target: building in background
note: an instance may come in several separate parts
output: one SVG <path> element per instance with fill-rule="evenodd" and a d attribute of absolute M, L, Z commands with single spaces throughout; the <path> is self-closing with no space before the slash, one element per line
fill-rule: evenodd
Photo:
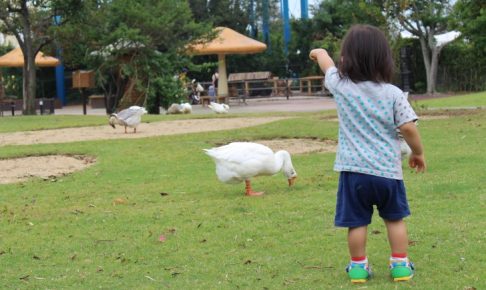
<path fill-rule="evenodd" d="M 19 47 L 19 45 L 15 37 L 16 36 L 10 35 L 6 35 L 2 33 L 0 33 L 0 46 L 5 46 L 9 45 L 15 48 Z"/>

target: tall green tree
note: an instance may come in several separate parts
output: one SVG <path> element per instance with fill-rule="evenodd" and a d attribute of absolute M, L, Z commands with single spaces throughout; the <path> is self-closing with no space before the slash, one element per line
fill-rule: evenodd
<path fill-rule="evenodd" d="M 109 112 L 135 104 L 158 108 L 158 99 L 162 106 L 167 108 L 172 102 L 186 101 L 181 85 L 174 77 L 184 67 L 189 64 L 189 57 L 184 54 L 185 46 L 195 39 L 200 39 L 211 30 L 204 22 L 196 23 L 193 18 L 187 1 L 157 0 L 120 0 L 107 2 L 93 1 L 88 14 L 58 32 L 62 40 L 64 49 L 69 50 L 67 58 L 72 66 L 76 65 L 77 59 L 83 59 L 83 64 L 96 70 L 98 83 L 107 98 L 107 108 Z M 78 42 L 80 38 L 83 40 L 81 49 L 72 46 Z"/>
<path fill-rule="evenodd" d="M 52 34 L 49 33 L 53 26 L 54 16 L 61 16 L 62 20 L 57 24 L 62 25 L 68 21 L 71 16 L 81 11 L 83 1 L 77 0 L 39 0 L 35 1 L 21 0 L 0 0 L 0 30 L 7 34 L 11 34 L 15 36 L 24 55 L 23 78 L 23 114 L 28 115 L 36 114 L 35 109 L 36 87 L 36 76 L 35 57 L 43 47 L 53 41 Z"/>
<path fill-rule="evenodd" d="M 353 24 L 370 24 L 381 28 L 386 31 L 387 29 L 387 22 L 383 12 L 383 1 L 369 0 L 346 0 L 342 1 L 338 0 L 329 0 L 327 1 L 322 1 L 315 9 L 313 18 L 306 20 L 296 20 L 292 22 L 293 38 L 289 55 L 290 63 L 295 63 L 304 64 L 302 71 L 306 74 L 313 74 L 317 73 L 317 67 L 309 60 L 308 55 L 311 49 L 318 47 L 325 48 L 329 53 L 335 57 L 339 56 L 340 43 L 346 32 Z M 296 54 L 297 50 L 300 53 Z"/>
<path fill-rule="evenodd" d="M 427 76 L 427 93 L 432 94 L 436 92 L 436 88 L 437 74 L 440 52 L 451 41 L 445 41 L 439 44 L 434 36 L 448 32 L 449 28 L 448 24 L 450 20 L 451 12 L 452 7 L 449 0 L 439 0 L 435 1 L 421 0 L 388 0 L 386 3 L 386 11 L 391 23 L 397 20 L 402 28 L 418 38 L 420 42 Z"/>
<path fill-rule="evenodd" d="M 486 55 L 486 2 L 482 0 L 458 0 L 454 6 L 453 19 L 452 19 L 455 29 L 462 32 L 463 38 L 468 40 L 479 53 Z"/>
<path fill-rule="evenodd" d="M 209 0 L 207 5 L 208 13 L 208 17 L 211 19 L 215 26 L 220 26 L 229 27 L 237 31 L 241 32 L 245 30 L 249 22 L 249 17 L 247 9 L 248 1 L 242 0 Z"/>

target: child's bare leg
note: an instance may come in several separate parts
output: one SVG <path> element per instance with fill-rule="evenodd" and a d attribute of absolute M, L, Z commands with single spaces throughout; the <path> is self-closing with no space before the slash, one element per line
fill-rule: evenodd
<path fill-rule="evenodd" d="M 390 247 L 392 253 L 406 254 L 408 249 L 408 238 L 406 225 L 403 219 L 394 221 L 388 220 L 384 220 L 387 230 Z"/>
<path fill-rule="evenodd" d="M 367 228 L 367 226 L 360 226 L 362 227 L 358 227 L 350 228 L 348 230 L 348 244 L 349 250 L 351 257 L 365 257 L 366 255 Z"/>

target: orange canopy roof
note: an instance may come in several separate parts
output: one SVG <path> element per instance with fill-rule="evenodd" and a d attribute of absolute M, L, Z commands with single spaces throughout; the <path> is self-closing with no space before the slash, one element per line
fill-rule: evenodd
<path fill-rule="evenodd" d="M 0 57 L 0 67 L 23 67 L 24 63 L 24 57 L 21 48 L 16 48 Z M 41 67 L 52 67 L 56 66 L 61 63 L 57 58 L 46 56 L 40 51 L 36 56 L 35 61 L 35 65 Z"/>
<path fill-rule="evenodd" d="M 189 51 L 194 54 L 200 55 L 217 54 L 243 54 L 258 53 L 263 51 L 267 48 L 266 44 L 248 37 L 233 30 L 229 28 L 223 27 L 216 27 L 215 29 L 218 34 L 216 38 L 207 43 L 194 45 L 189 48 Z"/>

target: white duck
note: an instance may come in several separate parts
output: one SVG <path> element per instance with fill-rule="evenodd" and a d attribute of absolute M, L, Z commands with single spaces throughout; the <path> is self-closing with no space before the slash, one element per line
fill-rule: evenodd
<path fill-rule="evenodd" d="M 215 102 L 210 102 L 210 105 L 207 106 L 216 113 L 219 114 L 223 114 L 228 113 L 229 109 L 229 105 L 222 103 L 224 104 L 220 104 Z"/>
<path fill-rule="evenodd" d="M 117 113 L 110 114 L 109 123 L 114 129 L 116 124 L 125 127 L 125 133 L 127 133 L 127 127 L 130 127 L 134 129 L 134 133 L 136 133 L 136 128 L 141 122 L 141 116 L 147 112 L 145 108 L 137 106 L 132 106 L 128 108 Z"/>
<path fill-rule="evenodd" d="M 400 144 L 401 156 L 402 160 L 404 160 L 408 159 L 412 152 L 411 148 L 409 146 L 405 140 L 399 129 L 396 129 L 396 130 Z M 404 92 L 404 95 L 407 100 L 408 100 L 409 92 Z M 415 124 L 418 125 L 418 120 L 414 120 Z"/>
<path fill-rule="evenodd" d="M 187 103 L 183 103 L 179 106 L 181 106 L 181 109 L 183 114 L 187 114 L 192 113 L 192 108 L 191 104 L 186 102 Z"/>
<path fill-rule="evenodd" d="M 167 110 L 167 114 L 187 114 L 192 113 L 192 106 L 188 103 L 180 103 L 182 104 L 173 103 Z"/>
<path fill-rule="evenodd" d="M 261 144 L 249 142 L 234 142 L 227 145 L 210 149 L 203 149 L 215 162 L 216 166 L 216 173 L 219 180 L 225 183 L 239 183 L 245 180 L 246 186 L 245 195 L 250 196 L 262 195 L 264 192 L 254 192 L 251 187 L 250 178 L 258 176 L 269 175 L 274 175 L 281 170 L 288 180 L 289 187 L 293 185 L 297 177 L 297 173 L 293 167 L 290 154 L 284 150 L 279 151 L 275 153 L 268 147 Z"/>

